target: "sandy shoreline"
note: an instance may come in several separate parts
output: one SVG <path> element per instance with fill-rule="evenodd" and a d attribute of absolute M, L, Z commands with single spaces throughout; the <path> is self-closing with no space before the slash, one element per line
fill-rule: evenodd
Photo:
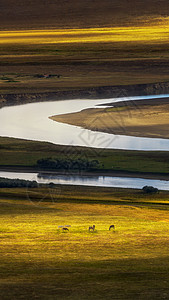
<path fill-rule="evenodd" d="M 110 103 L 108 108 L 101 108 L 101 106 L 98 108 L 87 109 L 80 112 L 70 114 L 66 114 L 55 116 L 50 117 L 52 120 L 73 125 L 78 126 L 95 131 L 100 131 L 118 135 L 123 135 L 143 137 L 160 138 L 169 138 L 169 98 L 159 98 L 157 99 L 131 101 L 112 104 L 115 107 L 112 107 Z"/>

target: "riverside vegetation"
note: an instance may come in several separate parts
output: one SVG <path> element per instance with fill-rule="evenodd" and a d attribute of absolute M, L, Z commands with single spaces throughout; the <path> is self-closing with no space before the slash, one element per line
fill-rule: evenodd
<path fill-rule="evenodd" d="M 19 139 L 0 137 L 0 168 L 3 169 L 14 170 L 18 169 L 27 171 L 32 170 L 36 171 L 44 169 L 44 166 L 37 164 L 37 161 L 47 160 L 52 161 L 57 160 L 62 162 L 67 161 L 85 162 L 91 164 L 94 160 L 94 168 L 87 171 L 94 172 L 98 172 L 112 174 L 115 172 L 130 174 L 134 173 L 147 175 L 160 177 L 162 175 L 167 178 L 169 167 L 169 153 L 166 151 L 134 151 L 118 150 L 100 149 L 81 147 L 66 146 L 34 141 L 28 141 Z M 53 170 L 53 166 L 52 169 L 48 164 L 45 168 L 45 170 Z"/>

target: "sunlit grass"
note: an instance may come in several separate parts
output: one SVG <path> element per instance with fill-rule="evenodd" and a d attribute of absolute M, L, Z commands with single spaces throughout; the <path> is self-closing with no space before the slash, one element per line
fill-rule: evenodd
<path fill-rule="evenodd" d="M 141 299 L 160 299 L 154 288 L 158 286 L 158 295 L 164 293 L 168 295 L 168 283 L 166 279 L 168 275 L 169 217 L 167 209 L 163 205 L 163 210 L 153 208 L 147 203 L 147 207 L 129 206 L 120 204 L 116 205 L 101 205 L 91 201 L 92 204 L 83 203 L 82 199 L 80 203 L 68 203 L 70 191 L 62 202 L 57 201 L 51 202 L 42 202 L 23 200 L 11 199 L 15 189 L 10 189 L 11 197 L 4 199 L 1 195 L 0 204 L 0 238 L 1 244 L 0 267 L 0 290 L 2 299 L 46 299 L 92 300 L 97 299 L 108 299 L 137 299 L 137 295 L 141 292 Z M 71 224 L 70 232 L 64 232 L 57 226 Z M 85 197 L 90 198 L 90 192 L 85 196 L 80 187 L 78 188 L 79 199 Z M 88 226 L 96 224 L 96 232 L 88 232 Z M 120 195 L 114 199 L 121 201 L 123 192 L 119 189 Z M 115 230 L 109 231 L 109 224 L 115 224 Z M 101 196 L 102 189 L 98 189 L 97 197 Z M 114 198 L 113 191 L 109 197 Z M 16 195 L 21 191 L 16 189 Z"/>
<path fill-rule="evenodd" d="M 162 257 L 168 255 L 169 238 L 168 240 L 169 222 L 169 217 L 167 212 L 142 208 L 137 208 L 119 205 L 115 206 L 92 204 L 94 205 L 84 204 L 75 204 L 71 203 L 67 204 L 56 203 L 50 204 L 44 203 L 33 205 L 32 202 L 25 202 L 21 205 L 21 201 L 15 201 L 15 208 L 12 203 L 7 205 L 7 201 L 3 200 L 3 202 L 6 207 L 2 207 L 5 212 L 0 217 L 1 258 L 13 257 L 16 259 L 24 260 L 28 258 L 40 261 L 45 259 L 47 264 L 52 258 L 56 261 L 92 261 L 131 258 L 143 258 Z M 66 224 L 71 224 L 70 232 L 64 232 L 57 226 Z M 96 224 L 96 232 L 88 232 L 88 226 Z M 115 231 L 108 231 L 110 224 L 115 224 Z"/>
<path fill-rule="evenodd" d="M 12 80 L 1 80 L 1 93 L 26 93 L 49 92 L 79 90 L 85 88 L 92 88 L 96 89 L 99 86 L 126 85 L 168 81 L 169 78 L 167 64 L 164 60 L 168 60 L 169 22 L 169 18 L 163 18 L 161 19 L 145 20 L 144 25 L 138 22 L 135 26 L 100 28 L 76 29 L 66 29 L 60 30 L 55 28 L 48 30 L 46 29 L 42 30 L 0 31 L 0 55 L 1 75 L 17 74 L 18 77 L 13 76 Z M 57 80 L 53 78 L 48 79 L 44 78 L 38 79 L 33 76 L 38 72 L 45 74 L 55 74 L 57 72 L 63 76 Z"/>
<path fill-rule="evenodd" d="M 103 28 L 76 29 L 71 29 L 55 30 L 57 29 L 49 30 L 35 30 L 13 31 L 0 31 L 0 43 L 3 44 L 48 44 L 52 43 L 56 44 L 65 43 L 73 43 L 108 42 L 142 42 L 147 43 L 151 42 L 154 43 L 169 42 L 169 18 L 165 18 L 161 20 L 161 21 L 154 25 L 154 22 L 153 24 L 138 26 L 125 27 Z"/>

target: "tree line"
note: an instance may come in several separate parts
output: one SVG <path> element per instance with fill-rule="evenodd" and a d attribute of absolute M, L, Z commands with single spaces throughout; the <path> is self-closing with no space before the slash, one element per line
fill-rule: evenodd
<path fill-rule="evenodd" d="M 42 169 L 46 169 L 65 170 L 86 170 L 86 171 L 95 169 L 99 169 L 100 167 L 99 161 L 97 160 L 76 159 L 75 160 L 71 159 L 60 159 L 48 158 L 44 158 L 37 161 L 37 166 Z"/>
<path fill-rule="evenodd" d="M 0 178 L 0 188 L 16 188 L 25 187 L 34 188 L 38 187 L 38 183 L 36 181 L 32 181 L 19 179 L 12 179 L 4 178 Z"/>

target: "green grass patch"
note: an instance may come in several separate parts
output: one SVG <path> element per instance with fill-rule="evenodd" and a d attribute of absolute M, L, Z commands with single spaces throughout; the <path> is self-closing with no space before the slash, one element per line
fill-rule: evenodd
<path fill-rule="evenodd" d="M 37 188 L 32 188 L 28 185 L 27 187 L 23 188 L 1 188 L 1 196 L 5 199 L 12 199 L 29 200 L 35 202 L 36 205 L 39 205 L 39 203 L 47 201 L 51 203 L 60 203 L 64 202 L 69 203 L 78 203 L 95 204 L 128 205 L 145 205 L 150 208 L 157 207 L 167 210 L 169 202 L 169 191 L 160 191 L 154 194 L 145 194 L 142 190 L 136 189 L 110 188 L 101 187 L 79 186 L 64 185 L 44 186 L 40 186 Z"/>
<path fill-rule="evenodd" d="M 98 160 L 100 167 L 100 171 L 108 172 L 115 171 L 137 172 L 140 173 L 144 172 L 151 173 L 162 173 L 167 175 L 169 171 L 169 153 L 164 151 L 138 151 L 116 150 L 106 150 L 108 149 L 99 150 L 91 148 L 81 147 L 77 147 L 56 145 L 48 143 L 9 138 L 0 137 L 0 166 L 27 167 L 36 167 L 37 160 L 44 158 L 63 159 L 87 159 L 90 161 L 94 159 Z"/>

